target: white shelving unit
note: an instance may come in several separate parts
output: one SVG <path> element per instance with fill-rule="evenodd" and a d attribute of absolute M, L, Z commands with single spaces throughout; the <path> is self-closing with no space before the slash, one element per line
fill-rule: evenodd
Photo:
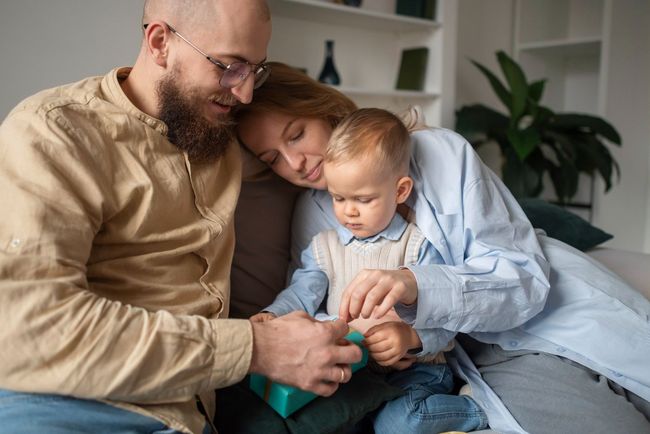
<path fill-rule="evenodd" d="M 545 103 L 553 109 L 565 111 L 582 111 L 600 115 L 599 94 L 600 82 L 603 77 L 602 62 L 604 0 L 517 0 L 515 16 L 515 33 L 514 52 L 530 79 L 547 78 Z"/>
<path fill-rule="evenodd" d="M 519 44 L 518 49 L 520 53 L 529 53 L 539 55 L 544 55 L 566 57 L 584 55 L 599 55 L 601 48 L 602 42 L 600 38 L 578 38 L 571 39 L 543 41 L 524 43 Z"/>
<path fill-rule="evenodd" d="M 269 0 L 270 9 L 274 15 L 302 20 L 354 27 L 361 27 L 371 30 L 382 29 L 386 31 L 405 31 L 409 32 L 421 30 L 428 30 L 440 26 L 440 23 L 431 20 L 397 15 L 392 13 L 347 6 L 331 2 L 315 0 Z"/>
<path fill-rule="evenodd" d="M 440 96 L 438 93 L 422 91 L 395 90 L 381 89 L 373 89 L 357 87 L 333 86 L 334 88 L 351 97 L 374 97 L 385 98 L 399 98 L 428 100 L 432 100 Z"/>
<path fill-rule="evenodd" d="M 561 112 L 578 112 L 602 115 L 604 106 L 602 91 L 605 75 L 603 57 L 603 45 L 605 5 L 607 0 L 517 0 L 515 4 L 514 25 L 515 35 L 513 52 L 530 80 L 547 79 L 542 103 L 554 110 Z M 592 219 L 592 206 L 594 202 L 594 184 L 590 177 L 581 175 L 579 190 L 573 201 L 577 204 L 587 206 L 568 207 L 573 211 L 588 219 Z M 544 196 L 548 199 L 554 198 L 549 181 Z"/>
<path fill-rule="evenodd" d="M 351 98 L 360 106 L 383 107 L 393 111 L 402 111 L 412 104 L 417 104 L 422 107 L 428 123 L 439 126 L 442 118 L 441 106 L 446 99 L 442 99 L 443 79 L 443 21 L 408 17 L 395 14 L 395 0 L 381 0 L 365 1 L 360 8 L 337 4 L 327 0 L 270 0 L 269 4 L 273 18 L 273 34 L 269 50 L 269 59 L 280 61 L 298 67 L 305 68 L 311 77 L 317 78 L 324 62 L 324 46 L 326 40 L 334 40 L 334 62 L 341 78 L 341 86 L 336 87 Z M 425 88 L 421 91 L 395 90 L 402 49 L 428 46 L 429 52 Z M 442 17 L 444 0 L 440 0 L 436 17 Z"/>

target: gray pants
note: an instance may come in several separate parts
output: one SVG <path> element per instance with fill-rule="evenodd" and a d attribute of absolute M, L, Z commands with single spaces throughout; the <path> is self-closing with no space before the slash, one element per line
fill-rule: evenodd
<path fill-rule="evenodd" d="M 458 339 L 477 367 L 483 378 L 499 397 L 520 425 L 531 434 L 584 433 L 596 434 L 629 433 L 650 433 L 650 403 L 599 374 L 570 360 L 549 354 L 529 351 L 507 351 L 496 345 L 482 343 L 460 334 Z"/>

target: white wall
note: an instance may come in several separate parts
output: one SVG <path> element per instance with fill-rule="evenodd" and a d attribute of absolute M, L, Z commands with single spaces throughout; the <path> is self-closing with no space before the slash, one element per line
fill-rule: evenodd
<path fill-rule="evenodd" d="M 140 28 L 143 0 L 116 0 L 104 1 L 72 0 L 5 0 L 0 3 L 0 119 L 2 119 L 19 101 L 40 90 L 95 75 L 103 75 L 114 67 L 130 65 L 134 62 L 139 50 L 141 34 Z"/>
<path fill-rule="evenodd" d="M 646 0 L 608 0 L 605 16 L 603 71 L 605 79 L 602 83 L 601 91 L 604 95 L 599 112 L 617 128 L 622 135 L 623 148 L 610 147 L 620 165 L 622 175 L 621 182 L 615 185 L 609 193 L 603 194 L 602 185 L 598 183 L 594 206 L 593 223 L 615 236 L 606 246 L 635 251 L 650 252 L 650 3 Z M 458 13 L 458 34 L 456 107 L 479 102 L 499 109 L 504 110 L 485 78 L 466 58 L 471 57 L 493 70 L 499 71 L 494 53 L 501 49 L 511 54 L 513 45 L 513 28 L 514 0 L 459 0 Z M 480 155 L 488 165 L 498 172 L 500 163 L 499 151 L 495 144 L 491 149 L 481 150 Z"/>
<path fill-rule="evenodd" d="M 85 0 L 16 0 L 0 2 L 0 120 L 22 99 L 42 89 L 78 80 L 87 76 L 104 74 L 114 67 L 132 64 L 139 49 L 142 0 L 89 1 Z M 605 24 L 609 36 L 606 105 L 605 115 L 622 133 L 624 146 L 614 154 L 621 165 L 622 180 L 609 194 L 597 196 L 594 223 L 616 236 L 609 245 L 625 249 L 650 252 L 650 51 L 650 3 L 646 0 L 616 0 L 610 2 L 610 21 Z M 446 94 L 456 96 L 456 107 L 466 104 L 480 102 L 497 107 L 501 106 L 484 78 L 467 59 L 472 58 L 492 69 L 498 67 L 493 53 L 500 49 L 511 52 L 513 28 L 513 0 L 458 0 L 457 8 L 444 8 L 453 15 L 458 14 L 456 59 L 452 50 L 445 49 L 445 75 L 449 78 L 450 62 L 457 62 L 456 88 Z M 498 168 L 499 154 L 487 151 L 481 154 L 491 167 Z M 368 7 L 379 1 L 382 8 L 391 7 L 384 4 L 393 0 L 366 0 Z M 444 126 L 453 126 L 450 112 L 442 115 Z M 454 20 L 450 19 L 445 24 L 447 31 L 451 30 Z M 322 48 L 318 48 L 318 59 L 322 56 Z"/>
<path fill-rule="evenodd" d="M 628 250 L 650 252 L 650 42 L 650 2 L 646 0 L 615 0 L 610 2 L 611 10 L 609 21 L 605 23 L 606 40 L 604 59 L 606 66 L 605 96 L 601 113 L 621 132 L 623 147 L 612 151 L 621 168 L 621 181 L 608 193 L 603 195 L 602 184 L 597 188 L 595 224 L 613 233 L 616 237 L 607 245 Z"/>
<path fill-rule="evenodd" d="M 494 93 L 483 74 L 471 63 L 470 59 L 477 61 L 491 70 L 499 70 L 495 52 L 502 49 L 512 56 L 513 36 L 513 16 L 514 0 L 458 0 L 456 71 L 456 109 L 468 104 L 481 103 L 505 112 L 506 110 Z M 496 172 L 500 172 L 501 159 L 497 144 L 486 144 L 479 149 L 479 154 L 486 164 Z"/>

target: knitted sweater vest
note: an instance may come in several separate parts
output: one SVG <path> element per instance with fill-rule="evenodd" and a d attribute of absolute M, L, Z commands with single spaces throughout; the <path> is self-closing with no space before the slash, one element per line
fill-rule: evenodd
<path fill-rule="evenodd" d="M 329 286 L 327 302 L 327 310 L 329 315 L 337 315 L 343 291 L 349 282 L 363 269 L 377 269 L 396 270 L 401 266 L 415 264 L 418 258 L 421 246 L 425 239 L 420 230 L 413 224 L 409 223 L 404 233 L 399 240 L 394 241 L 382 238 L 372 243 L 355 240 L 344 246 L 340 241 L 336 231 L 332 230 L 319 233 L 314 239 L 313 248 L 314 257 L 318 265 L 325 273 L 329 280 Z"/>
<path fill-rule="evenodd" d="M 425 238 L 419 229 L 410 222 L 400 239 L 393 241 L 382 237 L 373 243 L 354 240 L 347 245 L 343 245 L 340 241 L 337 232 L 333 230 L 322 232 L 315 236 L 313 242 L 313 255 L 320 269 L 328 276 L 329 286 L 327 301 L 327 311 L 329 315 L 337 315 L 343 292 L 350 281 L 363 269 L 373 269 L 396 270 L 402 266 L 416 264 L 421 248 Z M 445 363 L 444 354 L 440 353 L 435 355 L 428 355 L 416 358 L 419 363 Z M 387 320 L 396 321 L 402 321 L 392 309 L 382 321 L 375 321 L 379 323 Z M 359 319 L 354 322 L 362 322 L 364 326 L 372 325 L 370 320 L 363 320 Z M 448 351 L 454 346 L 451 342 L 443 351 Z"/>

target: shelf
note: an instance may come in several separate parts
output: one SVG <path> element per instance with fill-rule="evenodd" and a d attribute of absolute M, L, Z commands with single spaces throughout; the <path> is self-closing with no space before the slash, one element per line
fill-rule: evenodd
<path fill-rule="evenodd" d="M 345 26 L 355 28 L 363 28 L 376 31 L 398 31 L 402 32 L 429 31 L 441 25 L 437 21 L 386 13 L 322 1 L 310 0 L 269 0 L 270 9 L 273 15 L 324 24 Z"/>
<path fill-rule="evenodd" d="M 596 37 L 588 38 L 562 40 L 554 40 L 535 42 L 523 43 L 519 45 L 519 51 L 534 54 L 552 55 L 561 56 L 592 55 L 599 55 L 601 47 L 601 38 Z"/>
<path fill-rule="evenodd" d="M 421 99 L 434 99 L 440 96 L 439 94 L 431 92 L 420 91 L 398 90 L 389 89 L 385 90 L 377 89 L 371 89 L 355 87 L 337 86 L 331 86 L 348 96 L 355 97 L 353 96 L 362 97 L 385 97 L 398 98 Z"/>

